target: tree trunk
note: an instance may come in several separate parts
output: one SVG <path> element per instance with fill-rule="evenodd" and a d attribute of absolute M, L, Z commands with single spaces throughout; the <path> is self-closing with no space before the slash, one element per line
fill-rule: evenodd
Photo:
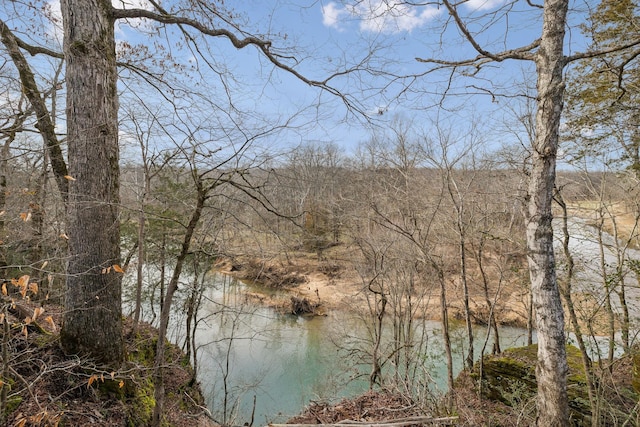
<path fill-rule="evenodd" d="M 538 342 L 538 359 L 536 374 L 538 385 L 537 414 L 537 426 L 568 426 L 567 373 L 568 369 L 566 357 L 563 310 L 556 276 L 553 243 L 552 216 L 551 204 L 555 181 L 555 172 L 558 136 L 564 91 L 563 73 L 564 63 L 563 47 L 568 0 L 545 0 L 544 5 L 542 36 L 536 58 L 538 105 L 536 116 L 536 133 L 532 151 L 531 179 L 529 185 L 526 235 L 533 304 L 535 310 Z"/>
<path fill-rule="evenodd" d="M 575 265 L 574 260 L 569 248 L 570 236 L 568 226 L 568 213 L 567 206 L 560 191 L 557 189 L 555 199 L 562 209 L 562 247 L 564 256 L 566 260 L 566 276 L 564 286 L 561 286 L 561 295 L 564 297 L 570 319 L 580 351 L 587 384 L 587 388 L 591 410 L 592 427 L 598 426 L 599 416 L 598 402 L 593 380 L 592 364 L 588 352 L 583 336 L 582 331 L 575 308 L 572 297 L 572 284 L 574 277 Z"/>
<path fill-rule="evenodd" d="M 438 280 L 440 287 L 440 303 L 443 341 L 447 365 L 447 385 L 449 397 L 454 388 L 453 363 L 450 332 L 449 327 L 448 311 L 446 291 L 446 282 L 442 268 L 434 263 L 433 264 L 434 268 L 437 270 Z M 450 406 L 451 401 L 448 397 L 447 406 Z"/>
<path fill-rule="evenodd" d="M 152 426 L 159 427 L 161 424 L 165 398 L 164 387 L 164 374 L 163 370 L 165 364 L 166 334 L 170 317 L 170 312 L 174 293 L 177 289 L 179 280 L 183 269 L 185 260 L 189 252 L 193 235 L 200 220 L 208 192 L 212 187 L 204 188 L 199 177 L 196 183 L 197 189 L 197 202 L 185 232 L 180 252 L 176 259 L 176 262 L 172 276 L 170 280 L 166 295 L 162 303 L 159 331 L 159 335 L 154 366 L 154 395 L 156 402 L 152 418 Z"/>
<path fill-rule="evenodd" d="M 500 339 L 500 334 L 497 322 L 495 316 L 495 301 L 497 300 L 502 279 L 502 272 L 498 284 L 498 289 L 493 301 L 490 297 L 489 292 L 489 279 L 484 266 L 484 248 L 485 236 L 483 232 L 480 238 L 477 251 L 475 254 L 479 271 L 482 279 L 484 293 L 486 306 L 489 314 L 487 319 L 488 329 L 492 329 L 494 334 L 494 341 L 492 349 L 492 354 L 497 354 L 501 352 Z M 483 355 L 479 357 L 482 359 Z"/>
<path fill-rule="evenodd" d="M 68 216 L 69 258 L 66 283 L 64 324 L 61 334 L 61 343 L 66 353 L 83 354 L 116 368 L 124 359 L 121 300 L 121 275 L 112 268 L 120 260 L 119 199 L 118 106 L 114 27 L 110 14 L 111 0 L 61 0 L 64 29 L 64 51 L 66 63 L 67 103 L 67 119 L 69 174 L 72 178 L 69 187 Z"/>

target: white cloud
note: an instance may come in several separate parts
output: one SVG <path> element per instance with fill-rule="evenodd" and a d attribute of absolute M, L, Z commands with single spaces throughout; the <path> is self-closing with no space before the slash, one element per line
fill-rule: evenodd
<path fill-rule="evenodd" d="M 47 11 L 50 14 L 52 23 L 50 27 L 47 31 L 48 35 L 56 40 L 61 44 L 63 39 L 62 16 L 60 2 L 60 0 L 49 0 L 46 4 Z M 121 9 L 140 9 L 153 10 L 153 6 L 146 0 L 111 0 L 113 7 Z M 150 26 L 146 19 L 128 19 L 126 25 L 136 28 L 141 27 Z M 116 31 L 120 34 L 122 34 L 121 26 L 125 24 L 119 22 L 116 27 Z"/>
<path fill-rule="evenodd" d="M 45 9 L 50 19 L 50 24 L 46 30 L 46 34 L 57 42 L 61 47 L 63 39 L 63 26 L 62 17 L 60 5 L 60 0 L 49 0 L 45 5 Z"/>
<path fill-rule="evenodd" d="M 468 0 L 465 4 L 466 7 L 472 10 L 485 10 L 492 9 L 505 3 L 505 0 Z"/>
<path fill-rule="evenodd" d="M 322 6 L 323 24 L 329 27 L 339 28 L 339 22 L 342 15 L 347 15 L 349 14 L 346 9 L 341 9 L 337 7 L 336 3 L 330 1 L 326 6 Z"/>
<path fill-rule="evenodd" d="M 424 25 L 441 12 L 437 7 L 423 6 L 411 6 L 402 1 L 382 0 L 362 0 L 353 5 L 340 8 L 333 1 L 322 8 L 324 25 L 339 28 L 340 20 L 345 16 L 350 16 L 360 21 L 360 29 L 369 32 L 394 33 L 401 32 L 409 32 Z"/>

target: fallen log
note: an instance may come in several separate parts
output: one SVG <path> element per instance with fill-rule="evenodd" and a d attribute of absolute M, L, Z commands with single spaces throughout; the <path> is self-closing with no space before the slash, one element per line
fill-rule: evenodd
<path fill-rule="evenodd" d="M 317 426 L 332 427 L 357 426 L 360 427 L 401 427 L 413 425 L 443 424 L 442 423 L 450 424 L 458 420 L 458 416 L 453 416 L 451 417 L 441 417 L 437 418 L 431 417 L 412 417 L 404 419 L 392 420 L 386 420 L 373 422 L 367 421 L 359 421 L 345 420 L 337 423 L 327 424 L 268 424 L 268 427 L 319 427 Z"/>

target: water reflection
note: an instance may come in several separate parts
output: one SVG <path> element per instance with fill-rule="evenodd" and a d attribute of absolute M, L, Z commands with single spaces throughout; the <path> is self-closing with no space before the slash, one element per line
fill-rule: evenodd
<path fill-rule="evenodd" d="M 358 345 L 366 350 L 367 332 L 362 319 L 350 313 L 334 312 L 325 317 L 308 318 L 278 314 L 272 309 L 255 306 L 245 298 L 243 284 L 230 281 L 223 276 L 215 276 L 205 296 L 206 302 L 200 310 L 201 315 L 209 320 L 200 324 L 196 337 L 199 360 L 199 376 L 209 407 L 216 415 L 217 421 L 239 424 L 249 421 L 253 412 L 254 423 L 281 422 L 298 413 L 312 400 L 342 397 L 359 393 L 368 389 L 366 357 L 346 357 L 356 355 Z M 436 388 L 442 388 L 446 381 L 446 369 L 439 322 L 426 322 L 420 326 L 428 340 L 428 352 L 419 356 Z M 516 328 L 502 328 L 501 337 L 502 348 L 526 344 L 526 331 Z M 461 369 L 465 343 L 464 330 L 454 328 L 453 339 L 457 373 Z M 487 330 L 478 327 L 477 355 Z"/>

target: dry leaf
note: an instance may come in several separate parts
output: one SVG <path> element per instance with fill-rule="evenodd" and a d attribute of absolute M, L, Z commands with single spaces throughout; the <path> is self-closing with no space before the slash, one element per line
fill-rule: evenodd
<path fill-rule="evenodd" d="M 70 238 L 65 234 L 67 233 L 61 233 L 59 237 L 63 238 L 63 239 L 67 240 Z"/>
<path fill-rule="evenodd" d="M 16 284 L 16 286 L 20 288 L 20 293 L 23 299 L 26 297 L 30 276 L 28 275 L 22 275 L 18 280 Z"/>
<path fill-rule="evenodd" d="M 26 287 L 29 281 L 30 277 L 29 275 L 24 275 L 20 277 L 17 282 L 17 286 L 22 287 Z"/>
<path fill-rule="evenodd" d="M 77 180 L 73 177 L 69 175 L 65 175 L 64 178 L 69 181 L 75 181 Z"/>
<path fill-rule="evenodd" d="M 24 327 L 23 325 L 22 334 L 26 337 L 24 338 L 28 338 L 28 330 L 26 324 Z"/>
<path fill-rule="evenodd" d="M 91 387 L 92 384 L 98 379 L 97 375 L 93 374 L 95 375 L 90 376 L 90 379 L 89 377 L 87 388 Z"/>
<path fill-rule="evenodd" d="M 116 271 L 118 273 L 124 273 L 124 271 L 118 264 L 114 264 L 113 267 L 114 271 Z"/>
<path fill-rule="evenodd" d="M 123 388 L 125 383 L 124 382 L 122 379 L 119 383 L 119 388 Z"/>
<path fill-rule="evenodd" d="M 45 319 L 45 320 L 51 327 L 54 333 L 55 332 L 57 331 L 57 328 L 52 318 L 52 316 L 47 316 Z"/>
<path fill-rule="evenodd" d="M 44 261 L 42 265 L 41 264 L 41 269 L 43 269 L 48 265 L 48 261 Z"/>
<path fill-rule="evenodd" d="M 42 307 L 36 307 L 34 310 L 33 316 L 32 317 L 34 321 L 36 321 L 38 317 L 44 313 L 45 309 Z"/>
<path fill-rule="evenodd" d="M 33 294 L 37 294 L 39 289 L 38 284 L 35 282 L 31 282 L 33 283 L 30 283 L 28 288 Z"/>
<path fill-rule="evenodd" d="M 7 286 L 6 288 L 6 283 L 3 283 L 1 288 L 2 294 L 6 296 L 7 294 L 8 296 Z"/>
<path fill-rule="evenodd" d="M 20 213 L 20 218 L 25 222 L 29 221 L 30 220 L 32 215 L 31 212 L 24 212 Z"/>

